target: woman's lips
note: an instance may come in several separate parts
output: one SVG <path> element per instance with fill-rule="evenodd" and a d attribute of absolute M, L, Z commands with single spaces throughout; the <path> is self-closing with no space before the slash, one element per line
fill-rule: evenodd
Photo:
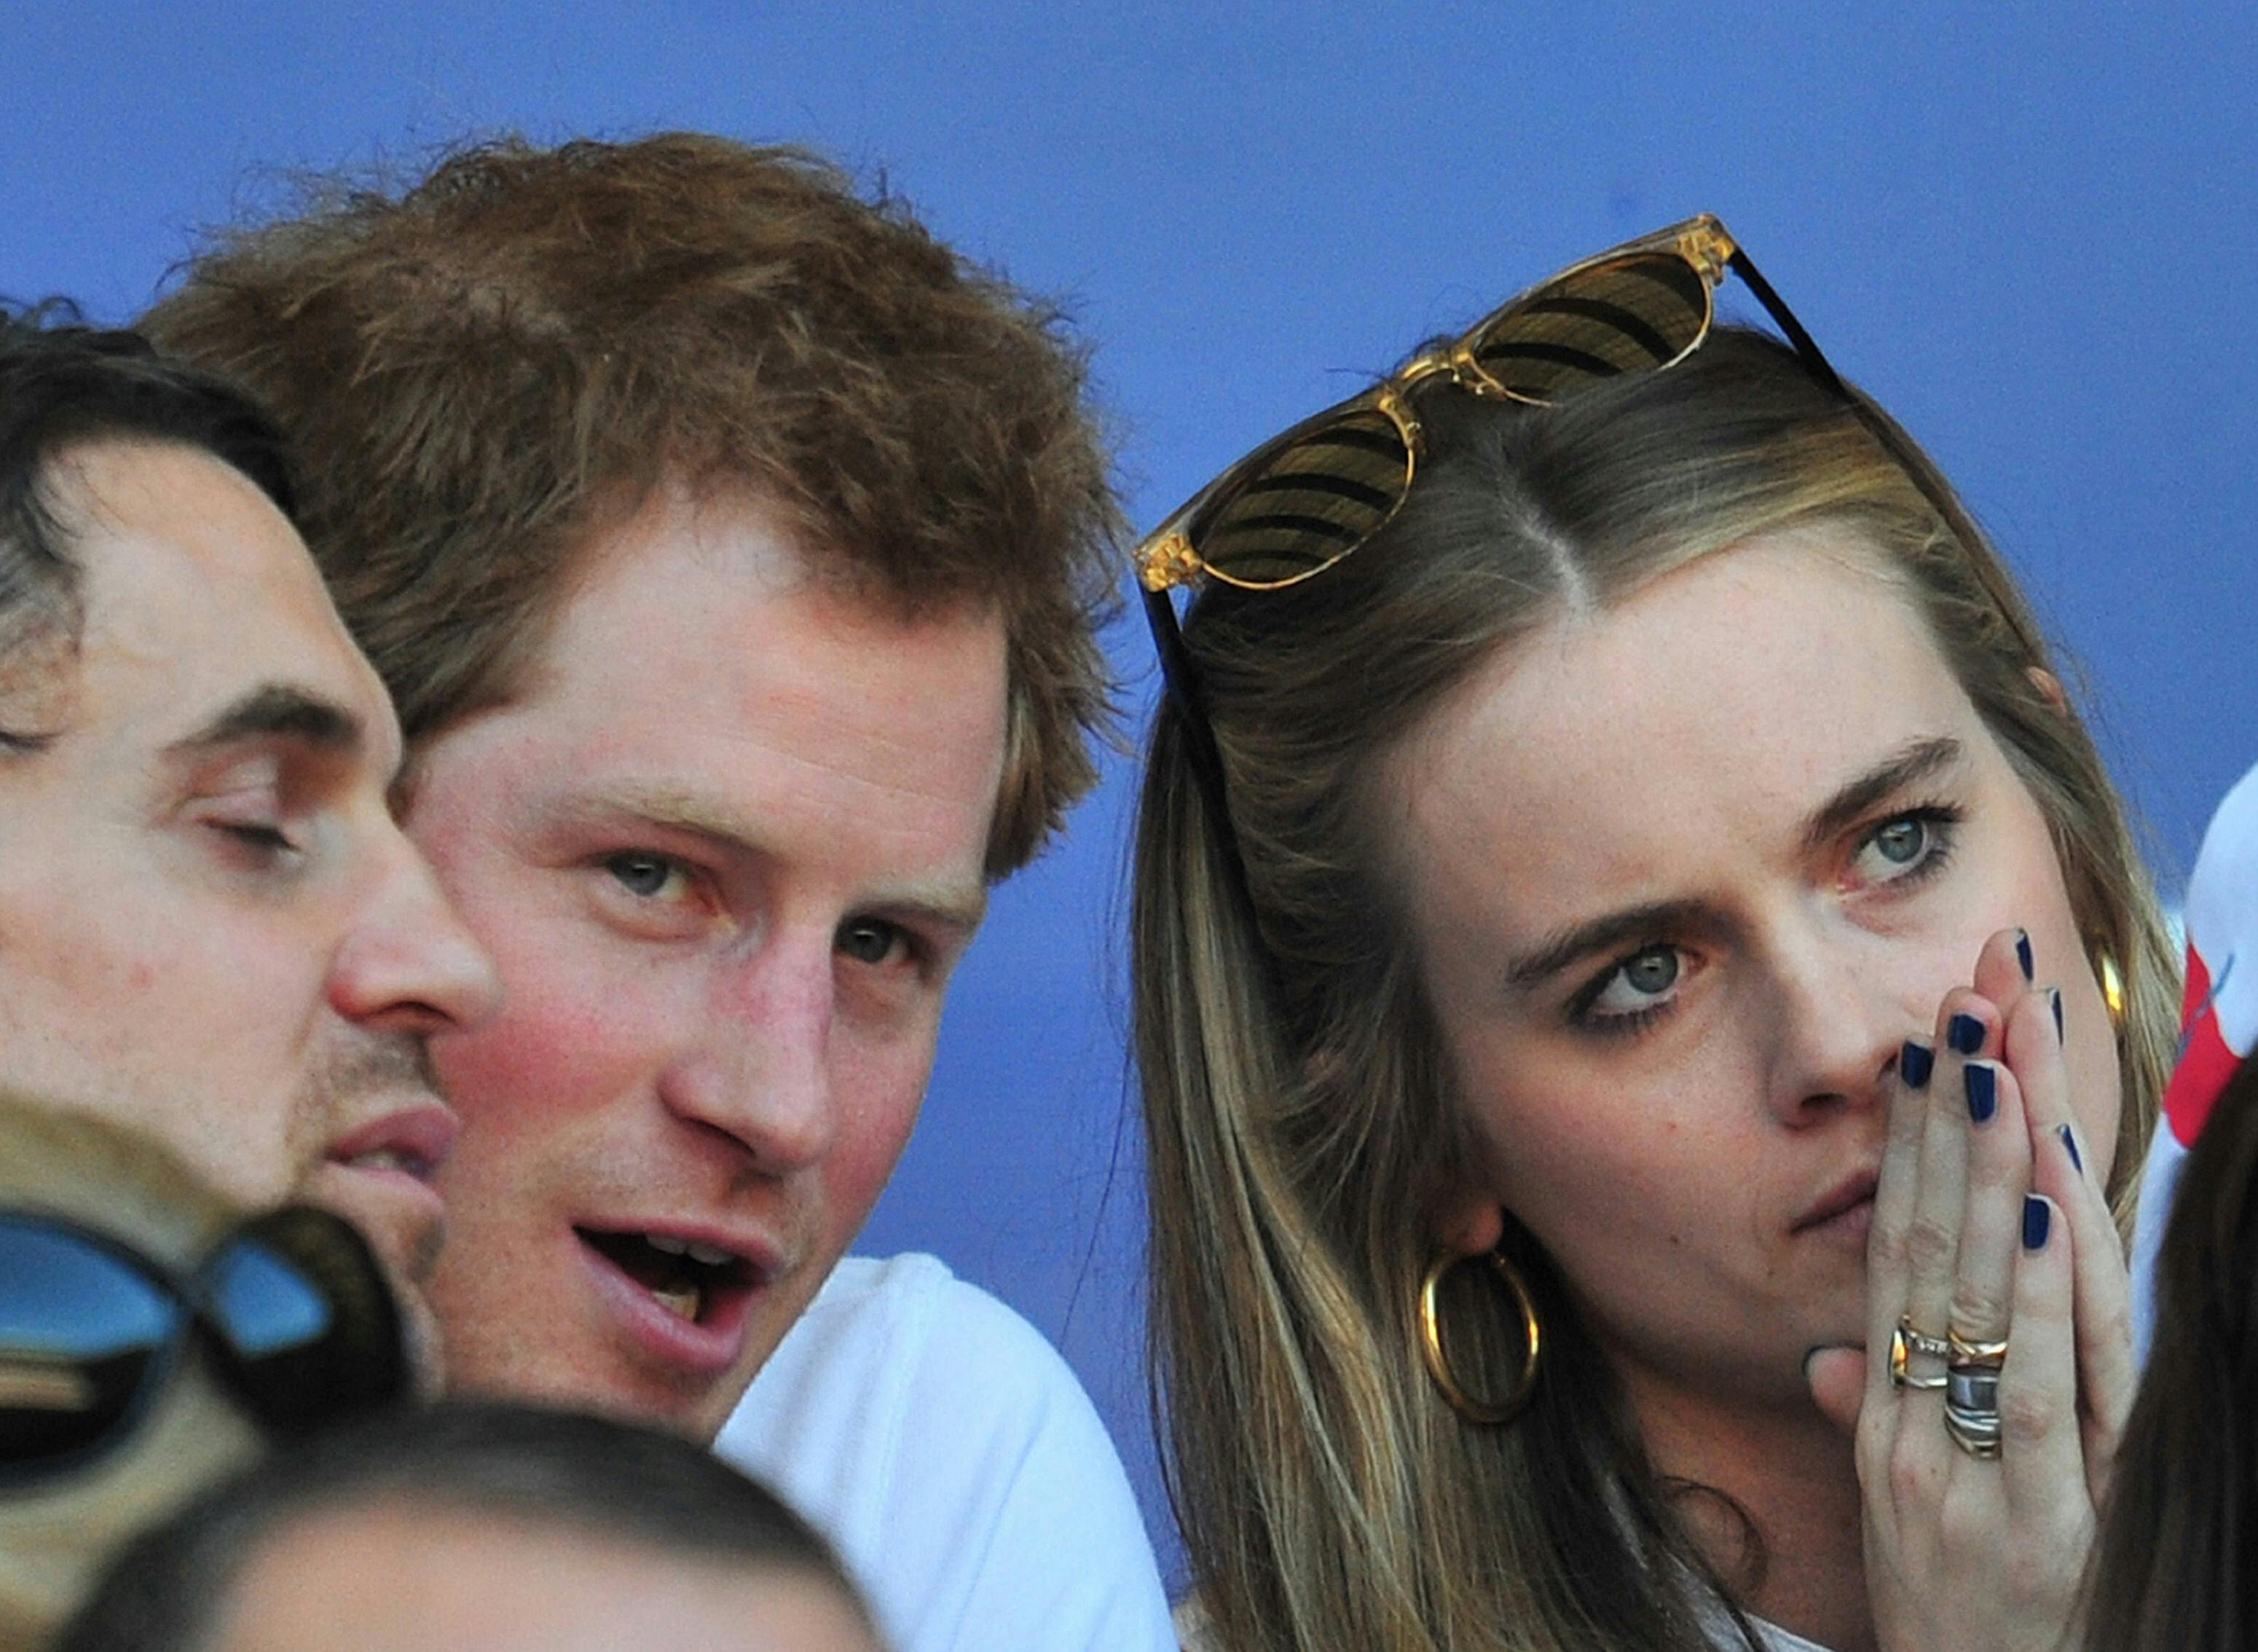
<path fill-rule="evenodd" d="M 1864 1239 L 1870 1225 L 1872 1202 L 1878 1179 L 1876 1171 L 1864 1170 L 1845 1178 L 1795 1218 L 1789 1228 L 1792 1236 L 1820 1230 Z"/>

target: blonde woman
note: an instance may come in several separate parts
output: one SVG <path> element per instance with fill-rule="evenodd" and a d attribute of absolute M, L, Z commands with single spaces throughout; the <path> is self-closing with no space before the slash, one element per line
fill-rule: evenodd
<path fill-rule="evenodd" d="M 1715 219 L 1698 219 L 1579 266 L 1232 466 L 1140 553 L 1171 690 L 1155 727 L 1140 821 L 1135 910 L 1136 1034 L 1148 1121 L 1156 1344 L 1173 1479 L 1211 1645 L 1252 1648 L 2041 1648 L 2063 1639 L 2132 1382 L 2120 1230 L 2170 1046 L 2175 966 L 2119 805 L 2013 583 L 1938 473 L 1879 410 L 1842 383 Z M 1729 270 L 1746 278 L 1793 343 L 1712 326 L 1711 296 Z"/>

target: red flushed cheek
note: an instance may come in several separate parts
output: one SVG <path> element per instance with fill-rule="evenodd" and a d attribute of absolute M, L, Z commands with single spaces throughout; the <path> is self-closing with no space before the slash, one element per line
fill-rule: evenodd
<path fill-rule="evenodd" d="M 553 1117 L 585 1110 L 631 1087 L 637 1064 L 635 1012 L 624 1004 L 550 998 L 535 990 L 511 993 L 500 1017 L 478 1029 L 436 1039 L 431 1048 L 444 1089 L 467 1122 L 474 1125 L 536 1115 Z"/>

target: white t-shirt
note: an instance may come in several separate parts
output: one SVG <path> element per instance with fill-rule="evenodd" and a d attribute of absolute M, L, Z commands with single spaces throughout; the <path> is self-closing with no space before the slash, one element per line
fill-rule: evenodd
<path fill-rule="evenodd" d="M 1174 1652 L 1176 1646 L 1152 1547 L 1114 1446 L 1069 1368 L 1046 1340 L 1012 1309 L 922 1253 L 845 1258 L 765 1365 L 715 1443 L 720 1456 L 770 1484 L 829 1538 L 870 1599 L 895 1652 Z"/>

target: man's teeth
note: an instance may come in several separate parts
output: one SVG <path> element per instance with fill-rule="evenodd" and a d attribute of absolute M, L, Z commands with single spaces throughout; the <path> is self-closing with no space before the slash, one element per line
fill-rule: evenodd
<path fill-rule="evenodd" d="M 646 1243 L 653 1249 L 664 1254 L 686 1257 L 692 1261 L 707 1266 L 716 1266 L 735 1261 L 735 1253 L 721 1249 L 662 1235 L 647 1233 L 643 1237 Z"/>
<path fill-rule="evenodd" d="M 695 1284 L 684 1284 L 677 1287 L 652 1288 L 651 1294 L 660 1304 L 687 1321 L 696 1322 L 702 1306 L 703 1289 Z"/>

